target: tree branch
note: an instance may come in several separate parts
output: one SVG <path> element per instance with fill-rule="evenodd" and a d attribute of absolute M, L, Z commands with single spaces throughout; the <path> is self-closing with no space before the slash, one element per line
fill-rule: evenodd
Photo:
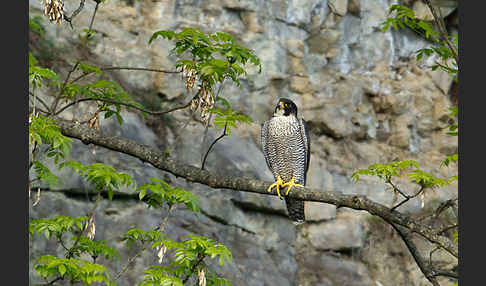
<path fill-rule="evenodd" d="M 177 177 L 182 177 L 189 181 L 203 184 L 213 188 L 257 193 L 267 195 L 276 195 L 267 192 L 267 187 L 272 183 L 249 178 L 228 176 L 203 170 L 197 167 L 180 163 L 157 149 L 126 139 L 115 136 L 108 136 L 97 130 L 59 118 L 53 117 L 63 135 L 81 140 L 84 144 L 93 144 L 130 155 L 152 164 L 156 168 L 173 174 Z M 438 235 L 434 229 L 426 225 L 421 224 L 415 221 L 410 217 L 397 211 L 392 211 L 387 207 L 373 201 L 362 195 L 350 195 L 339 192 L 320 190 L 309 188 L 295 187 L 288 197 L 308 201 L 313 201 L 333 204 L 339 207 L 346 207 L 357 210 L 364 210 L 371 214 L 381 218 L 390 224 L 400 225 L 406 228 L 412 233 L 416 233 L 445 250 L 458 259 L 458 248 L 448 237 Z"/>
<path fill-rule="evenodd" d="M 54 115 L 57 115 L 64 111 L 64 110 L 81 102 L 88 101 L 98 101 L 110 103 L 114 104 L 118 104 L 131 108 L 147 113 L 153 115 L 160 115 L 172 112 L 177 110 L 184 109 L 190 106 L 191 102 L 190 100 L 186 105 L 175 107 L 165 111 L 152 111 L 127 103 L 109 99 L 101 98 L 82 98 L 73 101 L 67 104 L 57 111 Z"/>
<path fill-rule="evenodd" d="M 158 69 L 145 68 L 131 67 L 105 67 L 99 69 L 104 71 L 111 70 L 127 70 L 146 71 L 157 72 L 166 73 L 180 73 L 177 71 L 169 71 Z"/>
<path fill-rule="evenodd" d="M 94 21 L 95 16 L 98 9 L 99 5 L 101 2 L 100 0 L 93 0 L 97 3 L 96 4 L 91 20 L 90 22 L 89 29 L 87 30 L 91 31 L 92 29 L 92 28 Z"/>
<path fill-rule="evenodd" d="M 80 3 L 79 7 L 74 11 L 70 17 L 69 17 L 65 15 L 63 16 L 64 20 L 68 22 L 70 25 L 71 29 L 73 29 L 72 22 L 73 18 L 80 13 L 83 8 L 84 8 L 85 0 L 81 0 Z"/>
<path fill-rule="evenodd" d="M 421 271 L 431 283 L 435 286 L 440 286 L 440 285 L 434 275 L 434 273 L 431 269 L 426 266 L 423 258 L 420 254 L 417 248 L 413 242 L 412 237 L 410 231 L 400 226 L 393 224 L 390 225 L 394 228 L 405 243 L 411 254 Z"/>
<path fill-rule="evenodd" d="M 448 37 L 448 35 L 439 10 L 438 12 L 435 7 L 431 4 L 430 0 L 423 0 L 429 8 L 431 12 L 435 22 L 438 28 L 442 38 L 446 43 L 453 54 L 456 63 L 458 63 L 459 62 L 458 57 L 458 52 L 454 45 L 451 42 Z"/>
<path fill-rule="evenodd" d="M 218 141 L 223 138 L 223 137 L 227 135 L 226 133 L 227 127 L 227 122 L 224 127 L 224 131 L 223 132 L 219 137 L 214 140 L 208 149 L 208 151 L 206 153 L 202 162 L 201 169 L 204 170 L 205 163 L 208 155 L 212 148 L 217 142 Z"/>
<path fill-rule="evenodd" d="M 54 113 L 57 108 L 57 106 L 62 95 L 65 90 L 66 86 L 71 75 L 77 68 L 80 63 L 78 60 L 73 67 L 68 73 L 58 94 L 54 100 L 49 111 L 53 113 Z"/>

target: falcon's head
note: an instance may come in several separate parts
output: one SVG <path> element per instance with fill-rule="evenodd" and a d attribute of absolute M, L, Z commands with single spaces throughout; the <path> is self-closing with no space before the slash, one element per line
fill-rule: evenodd
<path fill-rule="evenodd" d="M 275 108 L 274 115 L 275 116 L 288 116 L 290 115 L 297 116 L 297 108 L 296 104 L 292 101 L 286 98 L 280 98 Z"/>

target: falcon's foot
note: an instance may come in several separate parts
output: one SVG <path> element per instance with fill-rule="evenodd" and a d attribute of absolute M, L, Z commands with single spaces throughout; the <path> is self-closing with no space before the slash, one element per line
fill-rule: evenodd
<path fill-rule="evenodd" d="M 271 191 L 274 186 L 276 187 L 276 191 L 279 198 L 282 199 L 280 192 L 280 187 L 283 187 L 285 184 L 286 183 L 282 180 L 280 176 L 278 176 L 276 182 L 271 185 L 267 188 L 267 192 L 271 192 Z"/>
<path fill-rule="evenodd" d="M 292 179 L 288 182 L 281 185 L 281 187 L 283 187 L 288 186 L 287 190 L 285 194 L 286 195 L 288 195 L 290 191 L 293 186 L 301 187 L 305 187 L 303 185 L 297 184 L 295 183 L 295 179 L 293 176 Z"/>

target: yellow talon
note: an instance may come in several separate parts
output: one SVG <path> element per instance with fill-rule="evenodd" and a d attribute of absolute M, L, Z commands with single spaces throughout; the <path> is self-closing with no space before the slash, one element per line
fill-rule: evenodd
<path fill-rule="evenodd" d="M 276 187 L 276 191 L 279 198 L 282 199 L 280 192 L 280 186 L 282 186 L 284 185 L 284 181 L 282 180 L 280 176 L 278 176 L 276 182 L 269 186 L 267 190 L 267 192 L 271 192 L 271 191 L 274 186 Z"/>
<path fill-rule="evenodd" d="M 293 186 L 304 187 L 304 186 L 299 184 L 295 184 L 295 179 L 293 176 L 292 179 L 288 182 L 281 185 L 283 187 L 288 186 L 287 190 L 285 194 L 287 196 Z"/>

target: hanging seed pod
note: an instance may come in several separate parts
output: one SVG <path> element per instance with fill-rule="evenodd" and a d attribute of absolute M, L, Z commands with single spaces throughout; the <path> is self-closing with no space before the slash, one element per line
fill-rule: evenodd
<path fill-rule="evenodd" d="M 41 0 L 41 5 L 44 5 L 44 14 L 48 17 L 51 22 L 55 22 L 59 24 L 61 24 L 61 22 L 64 16 L 64 1 L 62 0 Z"/>

